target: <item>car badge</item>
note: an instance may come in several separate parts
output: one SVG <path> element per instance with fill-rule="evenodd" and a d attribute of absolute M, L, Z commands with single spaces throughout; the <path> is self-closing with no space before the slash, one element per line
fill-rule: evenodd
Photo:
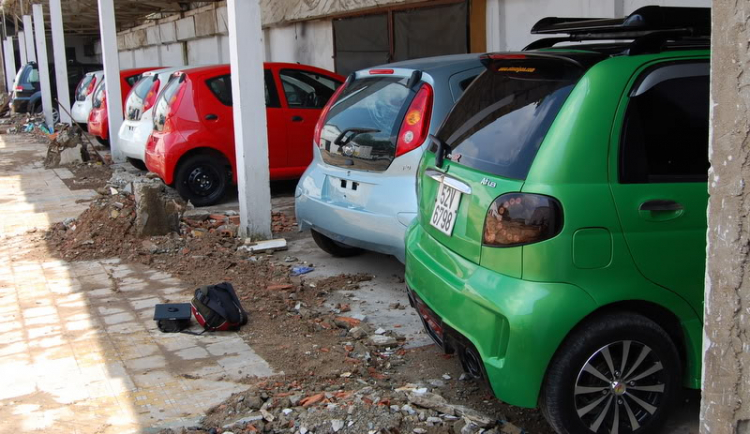
<path fill-rule="evenodd" d="M 354 147 L 352 144 L 348 143 L 342 147 L 342 154 L 348 157 L 351 157 L 354 153 Z"/>
<path fill-rule="evenodd" d="M 487 186 L 491 188 L 495 188 L 497 184 L 494 182 L 485 177 L 481 180 L 480 184 L 484 186 Z"/>

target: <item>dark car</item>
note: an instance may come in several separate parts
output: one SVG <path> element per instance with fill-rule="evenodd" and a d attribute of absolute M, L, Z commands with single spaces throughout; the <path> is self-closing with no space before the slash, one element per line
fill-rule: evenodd
<path fill-rule="evenodd" d="M 41 95 L 41 86 L 38 66 L 36 62 L 29 62 L 22 67 L 18 72 L 14 81 L 10 106 L 13 113 L 40 113 L 42 110 Z M 69 92 L 72 102 L 76 86 L 84 76 L 88 72 L 102 69 L 102 65 L 96 64 L 71 63 L 67 65 L 68 74 Z M 54 65 L 50 65 L 50 82 L 53 95 L 57 95 Z"/>

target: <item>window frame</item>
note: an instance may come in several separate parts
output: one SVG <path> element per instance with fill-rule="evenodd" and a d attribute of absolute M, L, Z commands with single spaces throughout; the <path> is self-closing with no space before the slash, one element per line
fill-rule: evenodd
<path fill-rule="evenodd" d="M 266 108 L 281 108 L 281 106 L 274 78 L 273 73 L 270 69 L 264 69 L 264 84 L 267 91 L 268 89 L 268 94 L 266 102 Z M 233 97 L 231 104 L 227 104 L 219 98 L 211 87 L 210 83 L 215 80 L 222 79 L 226 77 L 230 77 L 230 85 L 229 90 L 231 98 L 231 73 L 227 73 L 205 79 L 204 82 L 210 94 L 220 103 L 225 106 L 229 107 L 233 107 Z"/>
<path fill-rule="evenodd" d="M 323 73 L 296 68 L 283 68 L 278 70 L 277 74 L 283 91 L 284 91 L 284 98 L 287 107 L 291 109 L 298 109 L 321 110 L 325 107 L 325 103 L 319 107 L 298 106 L 294 106 L 289 103 L 289 98 L 284 85 L 285 84 L 283 76 L 286 71 L 293 71 L 311 75 L 319 75 L 325 77 L 336 85 L 331 91 L 331 97 L 343 83 L 335 78 Z M 296 78 L 287 74 L 288 77 L 296 80 Z M 311 87 L 315 86 L 302 82 Z M 321 82 L 321 86 L 324 86 Z"/>
<path fill-rule="evenodd" d="M 710 80 L 710 59 L 706 57 L 695 57 L 676 60 L 663 61 L 649 64 L 644 66 L 634 74 L 634 78 L 627 88 L 621 104 L 621 114 L 616 117 L 618 129 L 613 138 L 617 144 L 617 149 L 614 153 L 614 165 L 615 177 L 614 181 L 621 185 L 650 185 L 696 183 L 706 183 L 708 178 L 708 170 L 705 175 L 677 175 L 671 176 L 665 175 L 657 180 L 633 181 L 624 177 L 626 160 L 624 157 L 626 148 L 625 139 L 628 114 L 632 98 L 638 96 L 667 81 L 675 79 L 705 77 Z M 708 159 L 708 148 L 705 157 Z"/>
<path fill-rule="evenodd" d="M 233 107 L 233 98 L 231 92 L 231 73 L 224 74 L 215 76 L 205 79 L 204 81 L 207 87 L 210 92 L 218 102 L 225 106 L 229 107 Z M 214 90 L 211 85 L 211 83 L 220 80 L 225 80 L 226 78 L 230 78 L 230 87 L 228 88 L 229 96 L 231 102 L 229 103 L 225 102 Z"/>

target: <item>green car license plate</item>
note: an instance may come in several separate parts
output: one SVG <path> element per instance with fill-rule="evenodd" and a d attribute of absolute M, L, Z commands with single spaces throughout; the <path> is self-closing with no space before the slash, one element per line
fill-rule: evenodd
<path fill-rule="evenodd" d="M 456 217 L 462 194 L 461 192 L 443 182 L 441 182 L 431 220 L 431 225 L 447 235 L 451 237 L 455 225 Z"/>

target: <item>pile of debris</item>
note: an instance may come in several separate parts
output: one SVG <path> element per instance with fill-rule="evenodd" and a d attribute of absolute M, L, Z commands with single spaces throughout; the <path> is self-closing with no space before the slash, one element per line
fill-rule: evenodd
<path fill-rule="evenodd" d="M 10 108 L 11 95 L 8 93 L 4 92 L 0 93 L 0 117 L 3 117 L 9 112 Z"/>
<path fill-rule="evenodd" d="M 44 167 L 53 168 L 63 165 L 73 164 L 90 161 L 91 156 L 83 139 L 81 130 L 64 124 L 59 124 L 58 131 L 48 136 L 50 141 L 44 163 Z"/>
<path fill-rule="evenodd" d="M 3 123 L 4 127 L 3 132 L 9 134 L 30 133 L 34 132 L 35 128 L 43 123 L 43 118 L 41 114 L 13 113 L 8 121 Z"/>
<path fill-rule="evenodd" d="M 451 404 L 442 396 L 424 385 L 408 384 L 393 390 L 387 390 L 357 383 L 361 387 L 353 389 L 342 385 L 333 384 L 320 390 L 305 391 L 304 384 L 298 381 L 273 383 L 267 381 L 259 383 L 248 391 L 234 395 L 223 404 L 209 410 L 199 427 L 183 429 L 181 433 L 254 433 L 258 432 L 307 434 L 312 433 L 328 433 L 375 434 L 386 433 L 517 434 L 524 433 L 521 429 L 509 422 L 486 415 L 462 405 Z M 170 429 L 165 429 L 160 434 L 176 433 Z"/>
<path fill-rule="evenodd" d="M 519 429 L 507 421 L 511 420 L 539 433 L 547 433 L 538 414 L 500 406 L 482 384 L 460 374 L 458 363 L 430 348 L 412 348 L 397 324 L 389 331 L 374 325 L 364 314 L 355 314 L 354 303 L 362 303 L 356 292 L 374 276 L 367 274 L 343 274 L 321 279 L 310 278 L 302 271 L 314 268 L 312 263 L 294 257 L 254 251 L 236 233 L 238 215 L 232 212 L 212 214 L 194 210 L 185 211 L 167 235 L 151 236 L 139 233 L 139 202 L 144 203 L 142 189 L 156 189 L 157 182 L 112 182 L 78 219 L 69 219 L 46 233 L 45 242 L 62 258 L 68 260 L 118 257 L 127 262 L 142 263 L 157 269 L 166 270 L 185 284 L 185 293 L 173 295 L 188 300 L 194 288 L 208 283 L 231 282 L 250 317 L 249 323 L 238 332 L 268 364 L 285 373 L 270 379 L 244 378 L 251 390 L 234 396 L 210 411 L 199 427 L 184 431 L 200 433 L 410 433 L 470 434 L 479 433 L 521 433 Z M 154 190 L 161 206 L 173 197 L 168 192 Z M 330 299 L 333 293 L 345 295 L 334 304 Z M 396 303 L 388 309 L 402 308 Z"/>
<path fill-rule="evenodd" d="M 294 231 L 298 229 L 298 225 L 294 216 L 290 216 L 286 214 L 282 213 L 274 212 L 272 215 L 272 229 L 273 233 L 281 233 Z"/>

